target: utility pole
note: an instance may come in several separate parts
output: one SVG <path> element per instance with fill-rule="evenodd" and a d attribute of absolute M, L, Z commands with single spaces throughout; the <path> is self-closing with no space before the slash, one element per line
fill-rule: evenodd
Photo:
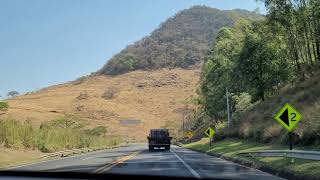
<path fill-rule="evenodd" d="M 182 127 L 183 125 L 182 129 L 183 133 L 183 138 L 185 135 L 185 115 L 183 113 L 183 118 Z"/>
<path fill-rule="evenodd" d="M 182 128 L 183 138 L 185 135 L 185 119 L 188 113 L 188 105 L 185 105 L 182 109 L 181 107 L 182 121 Z"/>
<path fill-rule="evenodd" d="M 229 100 L 229 96 L 228 89 L 226 86 L 226 91 L 227 105 L 227 109 L 228 123 L 228 127 L 230 127 L 231 121 L 230 113 Z"/>

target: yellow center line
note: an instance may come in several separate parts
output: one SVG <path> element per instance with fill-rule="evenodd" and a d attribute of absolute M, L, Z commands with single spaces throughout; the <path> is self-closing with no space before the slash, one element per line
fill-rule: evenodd
<path fill-rule="evenodd" d="M 98 174 L 99 174 L 107 171 L 121 163 L 122 163 L 131 159 L 136 156 L 141 152 L 139 151 L 135 152 L 134 152 L 128 155 L 124 156 L 119 159 L 118 159 L 110 164 L 104 165 L 106 166 L 101 167 L 91 173 Z"/>

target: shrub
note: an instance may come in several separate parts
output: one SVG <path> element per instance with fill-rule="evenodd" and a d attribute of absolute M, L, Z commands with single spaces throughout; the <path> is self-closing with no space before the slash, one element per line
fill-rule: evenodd
<path fill-rule="evenodd" d="M 88 76 L 84 76 L 77 78 L 74 82 L 73 80 L 73 85 L 77 85 L 81 84 L 86 80 Z"/>
<path fill-rule="evenodd" d="M 311 145 L 316 144 L 320 142 L 319 138 L 320 138 L 319 132 L 320 130 L 320 124 L 319 122 L 315 122 L 313 125 L 309 125 L 305 128 L 304 128 L 302 132 L 302 136 L 299 142 L 300 144 L 305 145 Z"/>
<path fill-rule="evenodd" d="M 251 122 L 250 126 L 248 128 L 249 133 L 248 138 L 252 138 L 254 140 L 260 142 L 258 141 L 262 141 L 263 137 L 263 133 L 264 125 L 260 124 L 254 124 Z"/>
<path fill-rule="evenodd" d="M 113 87 L 108 87 L 110 88 L 106 88 L 108 89 L 103 93 L 102 98 L 106 99 L 107 100 L 114 98 L 115 94 L 116 96 L 117 90 L 117 89 Z"/>
<path fill-rule="evenodd" d="M 236 102 L 235 106 L 236 110 L 236 112 L 241 112 L 245 111 L 251 107 L 252 105 L 251 103 L 252 99 L 251 95 L 245 92 L 244 93 L 240 93 L 240 95 L 238 96 L 236 95 L 231 98 Z"/>
<path fill-rule="evenodd" d="M 0 101 L 0 111 L 5 111 L 9 108 L 9 104 L 6 102 Z"/>
<path fill-rule="evenodd" d="M 76 98 L 79 100 L 87 99 L 88 97 L 88 95 L 86 91 L 82 92 L 80 92 L 79 96 Z"/>
<path fill-rule="evenodd" d="M 82 122 L 84 121 L 76 116 L 72 115 L 67 114 L 69 115 L 65 115 L 64 117 L 58 118 L 49 122 L 43 123 L 42 123 L 40 127 L 46 127 L 46 126 L 58 128 L 73 129 L 80 129 L 84 127 L 86 125 Z"/>
<path fill-rule="evenodd" d="M 280 135 L 282 127 L 277 124 L 273 125 L 268 126 L 265 130 L 264 128 L 263 136 L 263 138 L 262 136 L 264 142 L 269 142 L 276 139 Z"/>
<path fill-rule="evenodd" d="M 106 133 L 107 132 L 106 127 L 102 126 L 98 126 L 92 129 L 87 130 L 86 133 L 90 135 L 99 136 L 104 136 Z"/>
<path fill-rule="evenodd" d="M 136 69 L 138 64 L 138 62 L 133 55 L 129 54 L 121 54 L 112 58 L 102 70 L 104 71 L 105 69 L 107 72 L 107 74 L 114 75 L 128 72 Z"/>

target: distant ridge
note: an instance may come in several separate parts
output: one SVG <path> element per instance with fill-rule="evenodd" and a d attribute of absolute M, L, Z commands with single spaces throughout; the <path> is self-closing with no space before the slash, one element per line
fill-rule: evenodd
<path fill-rule="evenodd" d="M 139 69 L 146 70 L 153 69 L 157 69 L 165 67 L 177 67 L 186 68 L 201 62 L 206 53 L 215 41 L 215 38 L 220 28 L 227 26 L 232 26 L 234 23 L 234 17 L 240 17 L 254 19 L 260 15 L 249 11 L 236 9 L 237 10 L 220 10 L 204 6 L 194 6 L 189 9 L 183 10 L 178 13 L 174 16 L 168 19 L 149 35 L 131 45 L 128 46 L 119 53 L 110 59 L 98 72 L 99 75 L 104 74 L 113 75 L 120 74 Z"/>

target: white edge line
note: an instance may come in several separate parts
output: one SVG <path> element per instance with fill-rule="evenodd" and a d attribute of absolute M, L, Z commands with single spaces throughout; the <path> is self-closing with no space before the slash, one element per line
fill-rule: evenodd
<path fill-rule="evenodd" d="M 219 159 L 223 161 L 225 161 L 238 166 L 246 168 L 252 170 L 257 171 L 263 174 L 265 174 L 271 176 L 277 177 L 277 178 L 285 180 L 284 178 L 280 177 L 270 173 L 263 171 L 259 169 L 256 169 L 252 167 L 243 165 L 232 161 L 230 160 L 224 159 L 220 157 L 208 154 L 207 152 L 204 153 L 196 151 L 189 149 L 186 148 L 187 150 L 198 153 L 203 154 L 206 156 L 213 158 L 215 158 Z"/>
<path fill-rule="evenodd" d="M 178 146 L 179 147 L 187 150 L 193 152 L 200 154 L 202 154 L 211 158 L 215 158 L 219 159 L 223 161 L 230 162 L 228 163 L 234 164 L 238 166 L 246 168 L 252 170 L 258 171 L 264 174 L 271 175 L 269 176 L 274 176 L 278 178 L 286 180 L 283 178 L 270 173 L 263 171 L 259 169 L 256 169 L 252 167 L 243 165 L 232 161 L 230 160 L 222 159 L 224 158 L 213 155 L 208 154 L 210 153 L 205 152 L 201 152 L 186 148 L 185 148 Z"/>
<path fill-rule="evenodd" d="M 170 150 L 183 164 L 191 173 L 194 177 L 199 179 L 202 177 L 193 169 L 182 159 L 177 155 L 174 151 Z"/>

